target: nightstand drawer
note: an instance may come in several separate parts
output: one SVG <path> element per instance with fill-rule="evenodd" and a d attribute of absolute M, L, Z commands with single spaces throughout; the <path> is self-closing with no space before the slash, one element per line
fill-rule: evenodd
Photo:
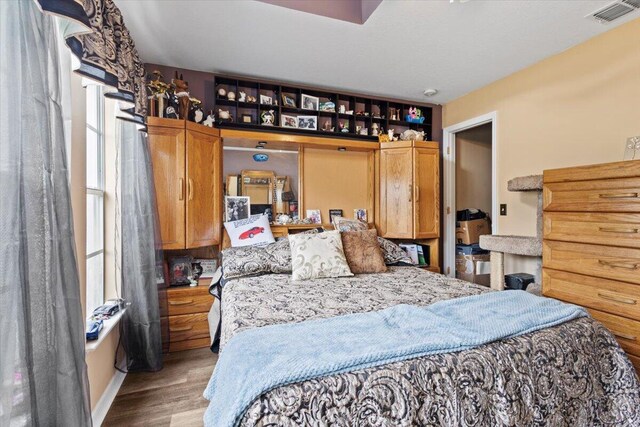
<path fill-rule="evenodd" d="M 545 268 L 543 272 L 543 292 L 545 296 L 606 312 L 613 313 L 640 321 L 640 286 L 632 284 L 553 270 Z"/>
<path fill-rule="evenodd" d="M 543 267 L 564 271 L 640 284 L 640 249 L 619 248 L 614 247 L 543 240 Z"/>
<path fill-rule="evenodd" d="M 640 322 L 611 314 L 606 313 L 596 310 L 590 309 L 588 310 L 592 317 L 600 322 L 608 329 L 609 329 L 616 338 L 622 348 L 631 355 L 640 356 Z"/>
<path fill-rule="evenodd" d="M 173 316 L 169 316 L 169 324 L 170 342 L 189 340 L 209 337 L 209 326 L 207 318 L 208 313 L 198 313 L 196 314 L 189 314 Z"/>
<path fill-rule="evenodd" d="M 178 297 L 170 296 L 168 303 L 168 312 L 170 316 L 195 313 L 205 313 L 209 311 L 215 298 L 208 293 L 204 295 L 187 295 Z"/>
<path fill-rule="evenodd" d="M 601 212 L 640 212 L 640 178 L 611 179 L 544 184 L 543 193 L 543 205 L 545 211 Z"/>
<path fill-rule="evenodd" d="M 561 241 L 636 248 L 640 248 L 640 214 L 586 213 L 546 212 L 544 216 L 544 239 Z"/>

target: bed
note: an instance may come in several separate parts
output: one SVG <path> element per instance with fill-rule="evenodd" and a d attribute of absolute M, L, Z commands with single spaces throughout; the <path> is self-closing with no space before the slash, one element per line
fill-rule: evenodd
<path fill-rule="evenodd" d="M 240 426 L 359 425 L 402 426 L 425 425 L 463 426 L 515 425 L 588 426 L 596 425 L 640 426 L 640 388 L 635 370 L 611 334 L 599 323 L 587 316 L 532 333 L 494 342 L 464 351 L 420 357 L 370 368 L 312 379 L 276 388 L 263 394 L 250 405 L 240 420 Z M 272 274 L 234 279 L 226 283 L 222 296 L 220 351 L 223 356 L 228 340 L 244 331 L 269 325 L 298 322 L 353 313 L 377 311 L 400 304 L 427 306 L 439 301 L 493 292 L 484 287 L 412 267 L 390 267 L 387 273 L 363 274 L 345 278 L 315 279 L 303 283 L 291 281 L 291 274 Z"/>

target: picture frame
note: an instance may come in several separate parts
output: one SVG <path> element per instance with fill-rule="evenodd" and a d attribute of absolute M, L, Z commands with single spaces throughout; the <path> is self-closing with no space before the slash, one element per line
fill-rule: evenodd
<path fill-rule="evenodd" d="M 298 128 L 298 117 L 296 116 L 291 115 L 281 114 L 281 118 L 280 123 L 281 123 L 281 127 L 294 128 Z"/>
<path fill-rule="evenodd" d="M 294 98 L 288 96 L 284 93 L 282 93 L 282 100 L 283 104 L 282 105 L 286 107 L 290 107 L 295 108 L 296 106 L 296 102 Z"/>
<path fill-rule="evenodd" d="M 242 122 L 242 123 L 246 123 L 250 124 L 253 123 L 253 118 L 251 114 L 242 114 L 241 118 Z"/>
<path fill-rule="evenodd" d="M 300 108 L 308 110 L 312 110 L 317 111 L 319 107 L 319 99 L 320 98 L 305 94 L 301 94 L 301 106 Z"/>
<path fill-rule="evenodd" d="M 330 209 L 329 211 L 330 219 L 330 223 L 334 224 L 334 218 L 343 216 L 343 210 L 341 209 Z"/>
<path fill-rule="evenodd" d="M 202 268 L 202 272 L 199 278 L 213 278 L 218 267 L 218 263 L 217 259 L 194 259 L 194 264 L 199 264 Z"/>
<path fill-rule="evenodd" d="M 367 210 L 365 209 L 354 209 L 354 218 L 364 222 L 366 223 L 367 221 Z"/>
<path fill-rule="evenodd" d="M 301 129 L 313 130 L 317 130 L 318 126 L 318 117 L 316 116 L 311 116 L 303 115 L 305 116 L 300 115 L 302 116 L 297 116 L 297 127 Z"/>
<path fill-rule="evenodd" d="M 250 208 L 251 208 L 249 196 L 226 196 L 224 201 L 225 215 L 226 222 L 241 220 L 250 218 Z"/>
<path fill-rule="evenodd" d="M 193 274 L 193 257 L 189 256 L 181 256 L 177 257 L 174 257 L 169 260 L 170 286 L 182 286 L 191 284 L 191 277 Z"/>
<path fill-rule="evenodd" d="M 306 212 L 306 217 L 311 220 L 312 225 L 313 224 L 322 224 L 321 217 L 321 211 L 318 209 L 307 209 Z"/>
<path fill-rule="evenodd" d="M 259 98 L 260 104 L 265 105 L 273 105 L 273 98 L 271 97 L 266 95 L 260 94 Z"/>

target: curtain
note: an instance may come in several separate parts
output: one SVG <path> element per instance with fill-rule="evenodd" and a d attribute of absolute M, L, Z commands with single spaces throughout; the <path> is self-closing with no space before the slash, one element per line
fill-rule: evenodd
<path fill-rule="evenodd" d="M 43 14 L 33 1 L 0 1 L 0 301 L 2 305 L 0 319 L 0 425 L 86 426 L 91 424 L 87 370 L 85 362 L 85 341 L 75 249 L 62 113 L 55 25 L 53 17 Z"/>
<path fill-rule="evenodd" d="M 151 158 L 146 134 L 136 129 L 135 123 L 121 121 L 119 127 L 121 149 L 122 204 L 122 294 L 128 305 L 121 324 L 121 342 L 125 351 L 128 370 L 156 371 L 162 368 L 163 336 L 168 336 L 168 326 L 161 323 L 161 317 L 166 318 L 166 287 L 163 266 L 163 258 L 160 242 Z"/>

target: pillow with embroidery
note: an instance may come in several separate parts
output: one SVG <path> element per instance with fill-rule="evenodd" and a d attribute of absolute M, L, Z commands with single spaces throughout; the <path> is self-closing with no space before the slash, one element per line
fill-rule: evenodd
<path fill-rule="evenodd" d="M 292 280 L 296 281 L 320 278 L 353 276 L 346 259 L 343 248 L 341 236 L 339 231 L 329 231 L 317 234 L 298 234 L 289 236 L 289 241 L 291 250 L 292 266 Z"/>

